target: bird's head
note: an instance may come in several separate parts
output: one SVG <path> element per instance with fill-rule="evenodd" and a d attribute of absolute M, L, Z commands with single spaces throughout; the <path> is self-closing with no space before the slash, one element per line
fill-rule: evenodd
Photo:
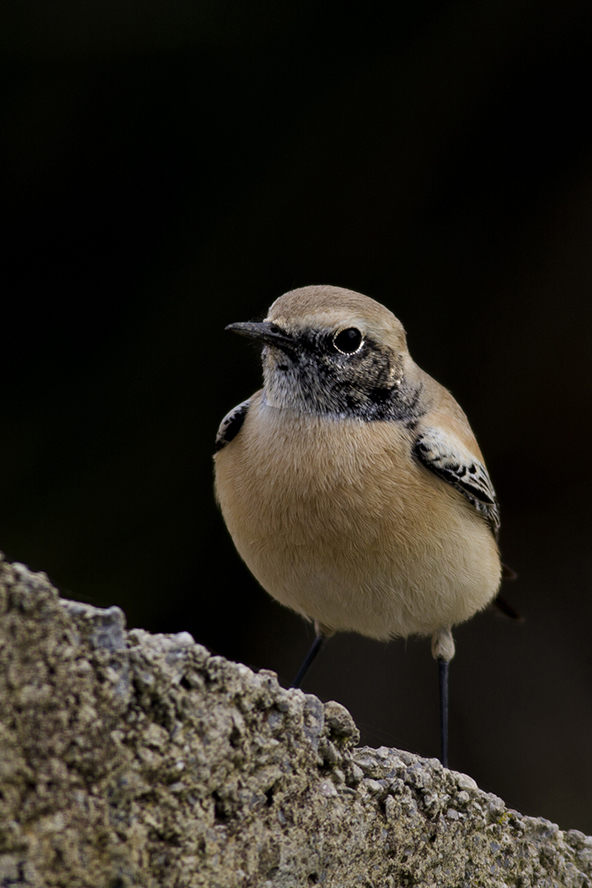
<path fill-rule="evenodd" d="M 263 362 L 265 398 L 270 406 L 314 414 L 340 417 L 353 416 L 366 420 L 390 418 L 410 402 L 417 387 L 407 372 L 414 365 L 408 355 L 404 327 L 388 309 L 370 298 L 346 289 L 327 286 L 310 286 L 287 292 L 273 303 L 265 321 L 230 324 L 227 329 L 264 343 Z"/>

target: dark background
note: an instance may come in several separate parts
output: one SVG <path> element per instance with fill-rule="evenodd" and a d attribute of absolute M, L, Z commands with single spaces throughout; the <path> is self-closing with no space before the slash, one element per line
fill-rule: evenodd
<path fill-rule="evenodd" d="M 592 38 L 586 3 L 509 0 L 361 4 L 355 14 L 324 2 L 205 2 L 140 0 L 41 4 L 23 0 L 0 10 L 3 251 L 0 305 L 0 546 L 9 557 L 46 571 L 68 597 L 124 607 L 130 624 L 154 631 L 187 631 L 219 654 L 292 678 L 312 638 L 312 628 L 267 598 L 236 556 L 213 500 L 211 451 L 221 416 L 260 385 L 257 352 L 222 330 L 227 323 L 260 315 L 281 292 L 313 282 L 354 288 L 386 303 L 405 323 L 413 358 L 454 392 L 471 419 L 502 503 L 502 556 L 521 575 L 504 593 L 527 620 L 516 625 L 486 612 L 456 630 L 457 654 L 451 669 L 451 764 L 522 811 L 592 833 L 592 576 L 589 448 L 591 437 Z M 438 754 L 437 673 L 426 640 L 383 644 L 345 635 L 332 640 L 305 688 L 348 705 L 370 745 L 393 745 L 430 756 Z"/>

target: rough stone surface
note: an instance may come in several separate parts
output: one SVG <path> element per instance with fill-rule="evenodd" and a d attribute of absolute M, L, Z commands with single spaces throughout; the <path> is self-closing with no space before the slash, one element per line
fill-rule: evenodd
<path fill-rule="evenodd" d="M 61 600 L 45 576 L 2 561 L 0 565 L 0 886 L 13 886 L 229 888 L 291 886 L 455 886 L 538 887 L 592 885 L 592 840 L 577 831 L 561 832 L 555 825 L 508 810 L 501 799 L 480 791 L 470 777 L 443 769 L 438 762 L 393 749 L 354 748 L 359 735 L 349 713 L 339 704 L 280 687 L 273 672 L 258 673 L 210 654 L 187 634 L 153 636 L 141 630 L 125 631 L 123 614 L 116 606 L 105 610 Z"/>

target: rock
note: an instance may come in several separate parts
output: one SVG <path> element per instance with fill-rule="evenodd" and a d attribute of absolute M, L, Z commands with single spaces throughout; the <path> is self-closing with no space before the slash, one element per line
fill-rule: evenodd
<path fill-rule="evenodd" d="M 500 799 L 479 790 L 471 777 L 446 770 L 438 762 L 393 749 L 354 748 L 359 736 L 349 713 L 337 703 L 322 704 L 316 697 L 280 687 L 273 672 L 252 670 L 211 655 L 187 633 L 155 636 L 141 630 L 125 631 L 123 613 L 115 607 L 104 610 L 60 599 L 45 576 L 1 561 L 0 574 L 0 885 L 25 886 L 199 888 L 330 886 L 503 886 L 584 886 L 592 877 L 592 840 L 576 831 L 562 832 L 553 824 L 508 810 Z"/>

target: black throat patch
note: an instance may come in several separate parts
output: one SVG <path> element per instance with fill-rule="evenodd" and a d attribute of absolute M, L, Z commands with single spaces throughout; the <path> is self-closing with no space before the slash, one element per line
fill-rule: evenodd
<path fill-rule="evenodd" d="M 352 354 L 343 354 L 334 348 L 331 334 L 307 330 L 294 343 L 291 349 L 267 347 L 264 354 L 265 381 L 270 400 L 279 406 L 300 410 L 304 412 L 338 418 L 356 418 L 366 422 L 383 421 L 399 421 L 411 426 L 415 425 L 424 412 L 420 405 L 421 385 L 411 383 L 404 375 L 402 358 L 370 338 L 366 338 L 359 350 Z"/>

